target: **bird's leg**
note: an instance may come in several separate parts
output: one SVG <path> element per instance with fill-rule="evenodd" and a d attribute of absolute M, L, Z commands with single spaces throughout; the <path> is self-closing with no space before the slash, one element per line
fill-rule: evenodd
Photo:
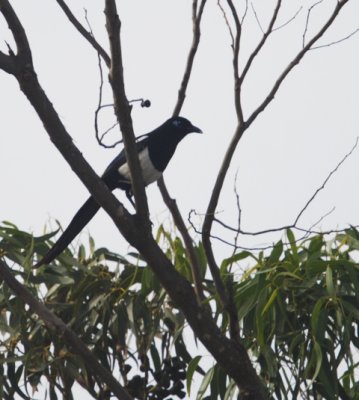
<path fill-rule="evenodd" d="M 133 194 L 131 190 L 132 189 L 129 189 L 125 191 L 126 195 L 126 196 L 135 209 L 136 211 L 136 206 L 134 201 L 133 200 Z M 149 218 L 149 221 L 151 225 L 151 227 L 153 227 L 153 223 Z"/>

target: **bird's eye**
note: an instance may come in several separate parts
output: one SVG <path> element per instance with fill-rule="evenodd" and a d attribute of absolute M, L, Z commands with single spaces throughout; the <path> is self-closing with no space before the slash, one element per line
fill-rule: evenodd
<path fill-rule="evenodd" d="M 173 123 L 174 126 L 179 127 L 181 125 L 182 121 L 179 119 L 174 119 L 172 123 Z"/>

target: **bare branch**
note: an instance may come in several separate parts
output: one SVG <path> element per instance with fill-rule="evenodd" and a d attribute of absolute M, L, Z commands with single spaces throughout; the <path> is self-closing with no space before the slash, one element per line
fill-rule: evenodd
<path fill-rule="evenodd" d="M 192 275 L 195 287 L 195 290 L 198 302 L 201 304 L 204 298 L 202 282 L 199 263 L 193 244 L 192 239 L 189 234 L 179 209 L 175 200 L 171 198 L 165 184 L 163 177 L 162 177 L 157 181 L 163 200 L 170 211 L 173 219 L 184 241 L 191 266 Z M 193 66 L 194 60 L 200 40 L 200 26 L 206 0 L 202 0 L 198 9 L 197 0 L 193 0 L 192 7 L 192 13 L 193 35 L 192 44 L 188 56 L 184 74 L 182 80 L 178 94 L 178 98 L 173 113 L 174 116 L 179 115 L 185 99 L 187 89 Z"/>
<path fill-rule="evenodd" d="M 141 219 L 144 228 L 148 234 L 151 228 L 148 216 L 149 214 L 147 199 L 144 186 L 143 179 L 135 143 L 135 138 L 133 130 L 132 119 L 130 114 L 131 108 L 127 99 L 124 86 L 124 82 L 121 45 L 120 40 L 120 34 L 121 22 L 117 13 L 117 9 L 115 0 L 106 0 L 105 4 L 106 26 L 108 33 L 110 43 L 111 55 L 111 66 L 109 74 L 109 78 L 113 93 L 115 113 L 117 117 L 123 137 L 125 147 L 126 157 L 131 174 L 131 182 L 136 204 L 136 212 Z"/>
<path fill-rule="evenodd" d="M 315 222 L 311 225 L 307 231 L 311 233 L 314 233 L 313 228 L 321 223 L 323 220 L 334 212 L 336 208 L 334 205 L 329 211 L 324 214 Z M 297 227 L 298 230 L 304 230 L 298 227 Z"/>
<path fill-rule="evenodd" d="M 86 365 L 92 372 L 94 376 L 98 377 L 101 381 L 105 383 L 116 397 L 121 400 L 131 400 L 132 398 L 122 387 L 114 377 L 109 370 L 107 370 L 89 350 L 73 331 L 59 318 L 50 311 L 46 306 L 41 303 L 33 296 L 29 290 L 16 280 L 8 266 L 0 259 L 0 276 L 11 290 L 28 305 L 29 305 L 33 312 L 37 314 L 45 323 L 47 327 L 54 335 L 58 336 L 60 335 L 70 347 L 74 353 L 80 355 L 84 360 Z"/>
<path fill-rule="evenodd" d="M 172 116 L 178 116 L 182 108 L 184 102 L 189 81 L 193 66 L 194 59 L 198 48 L 201 33 L 200 29 L 200 25 L 203 12 L 206 2 L 206 0 L 202 0 L 199 7 L 199 9 L 197 12 L 197 1 L 195 0 L 193 2 L 193 11 L 192 15 L 193 29 L 193 35 L 192 44 L 188 56 L 184 74 L 182 80 L 178 94 L 178 98 Z"/>
<path fill-rule="evenodd" d="M 270 103 L 274 98 L 278 90 L 285 79 L 289 73 L 293 70 L 295 66 L 299 64 L 309 49 L 320 39 L 332 24 L 339 14 L 341 10 L 349 0 L 342 0 L 337 2 L 336 6 L 327 21 L 317 33 L 312 38 L 298 54 L 294 58 L 285 69 L 276 81 L 274 85 L 266 97 L 253 113 L 248 118 L 245 123 L 248 128 L 258 116 Z"/>
<path fill-rule="evenodd" d="M 212 221 L 217 223 L 226 229 L 236 233 L 234 244 L 215 235 L 211 234 L 207 235 L 211 238 L 219 241 L 234 248 L 235 250 L 239 248 L 249 250 L 264 250 L 272 247 L 273 246 L 259 247 L 248 247 L 238 246 L 237 239 L 239 234 L 250 236 L 258 236 L 282 231 L 288 229 L 296 229 L 307 233 L 297 241 L 301 240 L 310 234 L 317 234 L 318 232 L 313 231 L 313 227 L 319 224 L 326 217 L 334 211 L 335 207 L 325 214 L 308 229 L 301 228 L 297 226 L 298 222 L 300 218 L 321 190 L 323 190 L 330 179 L 338 170 L 341 166 L 352 154 L 358 145 L 359 141 L 359 137 L 357 137 L 355 143 L 351 149 L 340 161 L 336 166 L 328 175 L 320 187 L 318 188 L 300 211 L 292 224 L 287 225 L 275 228 L 271 228 L 254 232 L 245 231 L 240 228 L 240 217 L 241 211 L 239 203 L 239 196 L 235 187 L 238 211 L 239 209 L 239 227 L 237 228 L 232 227 L 215 217 L 215 214 L 210 216 Z M 195 210 L 191 210 L 188 220 L 195 232 L 204 236 L 204 227 L 201 232 L 194 225 L 191 219 L 192 214 L 198 215 Z M 332 230 L 327 233 L 341 232 L 344 230 Z M 205 215 L 205 222 L 208 217 L 209 216 Z"/>
<path fill-rule="evenodd" d="M 234 41 L 235 41 L 232 29 L 228 19 L 228 17 L 225 10 L 220 1 L 221 0 L 217 0 L 217 4 L 219 7 L 221 11 L 230 35 L 231 39 L 231 45 L 233 49 L 234 47 Z"/>
<path fill-rule="evenodd" d="M 256 11 L 254 7 L 253 2 L 251 2 L 251 7 L 256 20 L 259 27 L 262 33 L 264 34 L 264 31 L 261 24 Z"/>
<path fill-rule="evenodd" d="M 308 31 L 309 22 L 311 14 L 314 8 L 323 2 L 323 0 L 318 0 L 318 1 L 310 6 L 307 12 L 305 27 L 302 38 L 302 46 L 304 49 L 305 44 L 307 29 Z"/>
<path fill-rule="evenodd" d="M 241 25 L 243 25 L 243 23 L 247 15 L 248 9 L 248 0 L 245 0 L 245 8 L 241 21 Z"/>
<path fill-rule="evenodd" d="M 215 259 L 210 238 L 211 238 L 211 233 L 215 212 L 226 174 L 229 167 L 231 158 L 234 152 L 238 142 L 244 132 L 241 126 L 238 126 L 236 130 L 235 134 L 230 143 L 218 174 L 207 209 L 202 229 L 202 241 L 206 254 L 209 267 L 220 299 L 223 307 L 229 314 L 234 316 L 232 308 L 232 301 L 230 298 L 221 278 L 218 266 Z"/>
<path fill-rule="evenodd" d="M 200 271 L 199 263 L 197 255 L 193 245 L 193 242 L 189 234 L 186 226 L 178 208 L 176 202 L 176 200 L 171 198 L 166 187 L 162 177 L 158 182 L 159 187 L 164 201 L 170 211 L 175 224 L 181 235 L 184 241 L 186 250 L 191 266 L 192 276 L 195 288 L 196 295 L 198 300 L 198 304 L 202 304 L 204 299 L 202 280 L 201 276 Z"/>
<path fill-rule="evenodd" d="M 347 228 L 333 229 L 322 231 L 312 229 L 321 222 L 335 210 L 335 207 L 333 207 L 322 216 L 314 223 L 312 224 L 310 228 L 304 228 L 297 226 L 292 225 L 288 225 L 277 228 L 271 228 L 266 230 L 253 232 L 245 231 L 242 230 L 238 231 L 237 228 L 232 227 L 226 224 L 222 221 L 216 218 L 215 221 L 224 227 L 224 228 L 245 236 L 258 236 L 262 235 L 267 234 L 286 231 L 288 229 L 296 230 L 300 232 L 304 232 L 304 235 L 296 239 L 296 243 L 308 238 L 313 235 L 328 235 L 336 233 L 341 233 L 345 232 Z M 258 246 L 256 247 L 252 246 L 248 247 L 246 246 L 242 246 L 224 239 L 219 236 L 211 234 L 210 237 L 215 240 L 233 248 L 235 251 L 239 249 L 243 250 L 252 251 L 262 251 L 274 248 L 274 244 L 263 246 Z M 196 210 L 191 210 L 188 217 L 188 220 L 193 230 L 198 234 L 204 233 L 196 227 L 193 222 L 191 218 L 193 214 L 199 214 L 194 211 Z M 353 225 L 354 228 L 359 228 L 359 225 Z M 289 244 L 288 242 L 283 244 Z"/>
<path fill-rule="evenodd" d="M 7 55 L 0 51 L 0 68 L 4 70 L 6 72 L 10 74 L 14 75 L 16 70 L 15 68 L 14 57 L 9 55 Z"/>
<path fill-rule="evenodd" d="M 278 16 L 279 11 L 281 6 L 281 0 L 277 0 L 277 3 L 275 8 L 270 22 L 267 29 L 263 34 L 262 38 L 254 50 L 249 57 L 244 67 L 241 75 L 239 79 L 240 84 L 242 84 L 255 58 L 256 58 L 260 51 L 263 47 L 271 33 L 273 32 L 273 28 Z"/>
<path fill-rule="evenodd" d="M 240 41 L 242 29 L 240 20 L 236 9 L 232 1 L 233 0 L 227 0 L 227 3 L 231 11 L 235 26 L 235 35 L 233 45 L 233 58 L 232 63 L 233 67 L 234 89 L 234 99 L 237 118 L 240 124 L 244 123 L 243 122 L 243 112 L 241 102 L 241 87 L 239 75 L 238 71 L 239 65 L 239 59 Z"/>
<path fill-rule="evenodd" d="M 14 37 L 17 48 L 17 55 L 22 57 L 24 59 L 32 66 L 32 56 L 31 52 L 25 31 L 16 14 L 13 9 L 8 0 L 0 0 L 0 11 L 3 15 Z"/>
<path fill-rule="evenodd" d="M 241 216 L 242 212 L 240 204 L 240 200 L 239 193 L 237 188 L 238 170 L 237 170 L 234 181 L 234 193 L 236 198 L 236 202 L 238 214 L 238 232 L 236 232 L 234 239 L 234 252 L 235 252 L 237 247 L 239 235 L 239 232 L 241 228 Z"/>
<path fill-rule="evenodd" d="M 303 6 L 301 6 L 295 13 L 293 16 L 283 23 L 275 28 L 272 29 L 272 32 L 278 31 L 279 30 L 290 24 L 293 20 L 295 20 L 302 10 L 303 8 Z"/>
<path fill-rule="evenodd" d="M 91 32 L 88 32 L 76 18 L 71 11 L 67 5 L 64 0 L 56 0 L 58 4 L 61 8 L 69 20 L 72 24 L 78 31 L 93 47 L 97 52 L 103 59 L 108 67 L 110 68 L 111 61 L 109 56 L 100 44 L 96 40 Z"/>
<path fill-rule="evenodd" d="M 243 112 L 241 102 L 241 87 L 238 73 L 239 61 L 240 40 L 241 36 L 241 23 L 239 19 L 238 13 L 232 1 L 233 0 L 226 0 L 231 12 L 235 26 L 235 34 L 233 42 L 233 58 L 234 96 L 235 107 L 238 121 L 238 125 L 234 137 L 230 143 L 216 180 L 208 206 L 205 219 L 203 225 L 202 240 L 207 259 L 208 265 L 222 306 L 229 316 L 230 326 L 230 335 L 232 339 L 239 343 L 240 339 L 239 324 L 238 315 L 233 296 L 232 291 L 225 287 L 224 283 L 221 278 L 219 267 L 214 256 L 211 240 L 211 230 L 213 222 L 213 217 L 216 209 L 226 173 L 230 164 L 231 159 L 238 142 L 244 131 L 241 129 L 243 125 Z"/>
<path fill-rule="evenodd" d="M 202 240 L 210 270 L 220 299 L 223 307 L 228 313 L 232 321 L 237 320 L 231 324 L 237 326 L 236 330 L 232 332 L 234 336 L 238 338 L 238 328 L 237 314 L 234 305 L 233 300 L 226 289 L 220 276 L 219 269 L 214 256 L 211 240 L 211 229 L 215 212 L 228 168 L 230 164 L 230 161 L 239 140 L 243 133 L 242 125 L 243 117 L 240 92 L 241 87 L 238 74 L 238 62 L 240 45 L 241 29 L 241 25 L 237 11 L 232 0 L 227 0 L 235 25 L 235 35 L 233 43 L 233 65 L 234 87 L 234 97 L 237 116 L 239 123 L 234 135 L 230 143 L 218 174 L 207 209 L 205 218 L 203 223 L 202 236 Z"/>
<path fill-rule="evenodd" d="M 328 175 L 322 184 L 314 193 L 301 210 L 297 216 L 293 224 L 296 225 L 299 220 L 308 207 L 316 197 L 320 191 L 324 189 L 327 183 L 333 175 L 337 172 L 340 167 L 354 151 L 358 145 L 359 137 L 357 137 L 354 145 L 351 150 L 347 153 L 337 165 Z"/>
<path fill-rule="evenodd" d="M 352 32 L 346 36 L 342 38 L 329 43 L 312 47 L 310 50 L 315 50 L 326 47 L 331 47 L 329 46 L 335 45 L 347 40 L 359 32 L 359 27 Z"/>
<path fill-rule="evenodd" d="M 218 223 L 223 227 L 231 231 L 240 233 L 241 235 L 256 236 L 282 231 L 291 228 L 300 229 L 304 229 L 297 226 L 299 220 L 303 214 L 308 208 L 309 206 L 317 196 L 319 192 L 323 190 L 329 181 L 332 177 L 339 169 L 343 164 L 352 154 L 357 147 L 359 142 L 359 137 L 357 137 L 354 144 L 350 150 L 339 162 L 336 166 L 327 176 L 320 187 L 316 190 L 297 215 L 293 223 L 291 224 L 275 228 L 271 228 L 259 231 L 253 232 L 245 231 L 239 228 L 235 228 L 228 225 L 214 216 L 213 217 L 213 221 Z M 311 232 L 313 227 L 319 223 L 327 216 L 334 211 L 333 209 L 327 213 L 323 216 L 315 223 L 308 229 L 305 229 L 306 232 Z M 190 215 L 196 212 L 193 209 L 190 214 Z M 237 196 L 237 207 L 238 205 L 238 194 Z"/>

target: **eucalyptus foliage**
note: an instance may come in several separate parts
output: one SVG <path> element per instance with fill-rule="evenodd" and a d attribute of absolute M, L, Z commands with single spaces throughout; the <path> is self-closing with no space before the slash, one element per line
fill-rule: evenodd
<path fill-rule="evenodd" d="M 220 367 L 209 360 L 203 349 L 188 345 L 189 332 L 182 314 L 170 300 L 146 264 L 137 253 L 116 254 L 104 248 L 96 249 L 91 238 L 88 252 L 82 245 L 75 254 L 69 249 L 53 263 L 35 270 L 31 268 L 35 260 L 46 253 L 56 232 L 36 238 L 8 222 L 0 226 L 0 257 L 12 270 L 14 276 L 72 329 L 135 399 L 171 399 L 188 397 L 202 399 L 239 399 L 236 387 Z M 291 231 L 287 231 L 286 239 L 275 244 L 269 253 L 238 252 L 221 262 L 222 279 L 232 288 L 241 325 L 241 337 L 273 399 L 355 399 L 359 397 L 358 377 L 355 373 L 358 361 L 357 352 L 359 345 L 359 264 L 355 261 L 359 247 L 359 232 L 351 227 L 346 232 L 332 236 L 318 235 L 297 241 Z M 94 398 L 110 398 L 107 387 L 94 379 L 83 360 L 66 344 L 61 336 L 52 334 L 42 321 L 2 281 L 0 296 L 0 398 L 36 398 L 36 390 L 41 385 L 45 386 L 49 399 L 73 398 L 72 390 L 75 382 L 85 387 Z M 157 238 L 177 268 L 187 279 L 192 280 L 190 267 L 182 241 L 160 227 Z M 221 329 L 226 332 L 229 328 L 211 280 L 206 272 L 206 262 L 201 242 L 195 248 L 201 266 L 204 286 L 211 299 L 209 304 Z M 197 382 L 195 394 L 193 381 Z"/>

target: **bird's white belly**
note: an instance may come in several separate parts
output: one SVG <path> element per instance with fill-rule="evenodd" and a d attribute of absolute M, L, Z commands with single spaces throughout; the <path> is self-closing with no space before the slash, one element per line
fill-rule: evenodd
<path fill-rule="evenodd" d="M 139 160 L 142 172 L 144 182 L 145 186 L 146 186 L 153 182 L 157 180 L 162 176 L 162 172 L 158 171 L 153 165 L 149 157 L 148 148 L 146 148 L 138 154 Z M 130 173 L 129 168 L 127 162 L 118 169 L 118 172 L 128 180 L 130 181 Z"/>

